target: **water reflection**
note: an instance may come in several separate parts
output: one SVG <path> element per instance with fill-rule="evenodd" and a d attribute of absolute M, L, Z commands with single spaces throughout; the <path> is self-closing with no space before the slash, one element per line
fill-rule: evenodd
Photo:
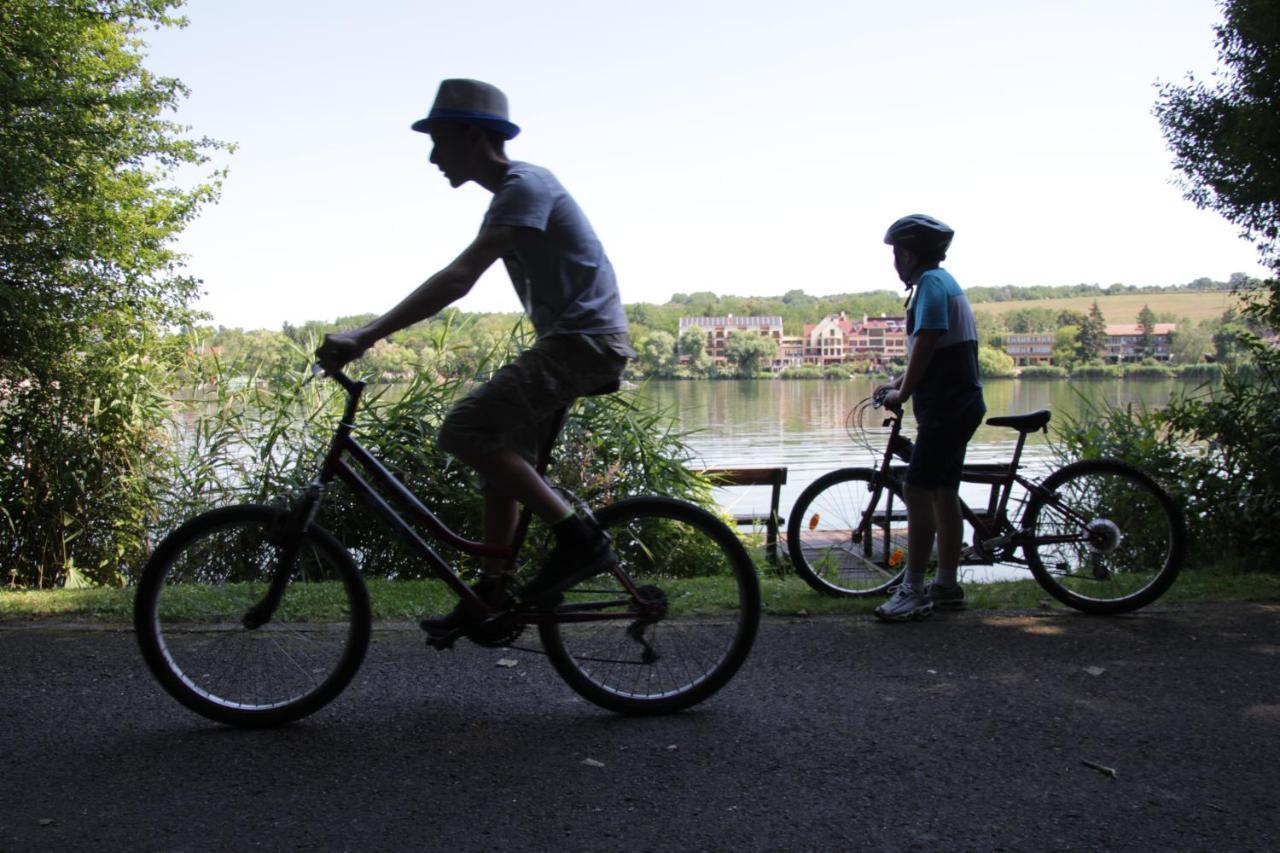
<path fill-rule="evenodd" d="M 867 431 L 871 450 L 859 444 L 846 428 L 846 417 L 857 402 L 870 395 L 875 383 L 864 376 L 847 381 L 654 381 L 646 384 L 642 393 L 672 411 L 701 462 L 708 466 L 788 466 L 788 483 L 783 488 L 781 502 L 784 513 L 807 484 L 833 468 L 875 464 L 887 432 L 874 427 Z M 1139 380 L 988 380 L 984 386 L 989 415 L 1018 414 L 1046 408 L 1054 412 L 1054 424 L 1081 413 L 1087 400 L 1106 401 L 1114 405 L 1162 407 L 1176 389 L 1192 389 L 1197 383 L 1148 379 Z M 1011 429 L 982 426 L 970 445 L 969 461 L 1004 461 L 1011 455 L 1017 435 Z M 721 489 L 720 501 L 734 512 L 768 512 L 768 488 Z M 1032 471 L 1050 467 L 1054 456 L 1043 432 L 1029 437 L 1024 459 Z M 908 415 L 908 427 L 914 428 L 913 419 Z"/>

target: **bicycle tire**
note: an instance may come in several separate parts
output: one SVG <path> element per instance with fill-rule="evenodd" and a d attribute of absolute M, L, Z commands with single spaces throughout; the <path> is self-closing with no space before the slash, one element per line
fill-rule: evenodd
<path fill-rule="evenodd" d="M 568 590 L 556 612 L 561 615 L 636 612 L 640 605 L 627 588 L 628 583 L 658 613 L 650 618 L 544 622 L 538 627 L 543 646 L 557 673 L 582 697 L 608 710 L 631 715 L 663 714 L 682 710 L 709 698 L 728 683 L 747 658 L 758 630 L 761 609 L 759 585 L 754 565 L 737 535 L 711 513 L 686 502 L 662 497 L 640 497 L 623 500 L 596 512 L 596 519 L 611 535 L 619 563 L 612 571 L 583 582 Z"/>
<path fill-rule="evenodd" d="M 1040 484 L 1053 498 L 1033 490 L 1023 517 L 1023 528 L 1032 537 L 1023 543 L 1025 558 L 1037 582 L 1058 601 L 1086 613 L 1104 615 L 1131 611 L 1151 603 L 1165 593 L 1177 577 L 1185 557 L 1187 536 L 1184 516 L 1179 506 L 1150 476 L 1137 467 L 1116 460 L 1102 459 L 1073 462 L 1051 474 Z M 1052 537 L 1067 539 L 1060 542 L 1045 541 Z"/>
<path fill-rule="evenodd" d="M 276 726 L 302 718 L 327 704 L 346 687 L 363 660 L 369 643 L 371 616 L 367 587 L 347 552 L 329 533 L 313 525 L 302 536 L 290 582 L 272 620 L 252 630 L 241 623 L 247 610 L 262 599 L 283 543 L 278 541 L 288 513 L 262 505 L 240 505 L 217 509 L 195 517 L 164 538 L 141 573 L 135 600 L 135 629 L 146 664 L 165 690 L 189 709 L 217 722 L 245 728 Z"/>
<path fill-rule="evenodd" d="M 787 538 L 788 553 L 798 574 L 816 591 L 833 596 L 863 597 L 883 594 L 899 580 L 905 567 L 907 540 L 906 507 L 900 482 L 869 468 L 848 468 L 830 472 L 807 486 L 794 504 L 788 519 Z M 888 523 L 877 524 L 872 520 L 878 515 Z"/>

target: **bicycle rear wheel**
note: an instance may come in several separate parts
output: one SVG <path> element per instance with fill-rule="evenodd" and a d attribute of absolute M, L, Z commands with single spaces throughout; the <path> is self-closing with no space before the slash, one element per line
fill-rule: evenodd
<path fill-rule="evenodd" d="M 1028 564 L 1039 584 L 1059 601 L 1089 614 L 1112 614 L 1134 610 L 1154 601 L 1171 586 L 1181 569 L 1187 545 L 1184 514 L 1167 493 L 1139 468 L 1114 460 L 1088 460 L 1071 463 L 1047 477 L 1041 485 L 1046 493 L 1032 492 L 1022 523 L 1032 538 L 1023 545 Z"/>
<path fill-rule="evenodd" d="M 142 572 L 135 600 L 135 628 L 146 663 L 164 688 L 189 709 L 216 721 L 245 728 L 284 724 L 310 714 L 337 696 L 355 674 L 368 648 L 371 617 L 367 589 L 349 555 L 331 535 L 314 525 L 302 536 L 286 590 L 273 618 L 259 628 L 245 628 L 245 613 L 264 598 L 286 544 L 283 531 L 288 514 L 266 506 L 246 505 L 218 509 L 193 518 L 164 539 Z"/>
<path fill-rule="evenodd" d="M 726 684 L 747 658 L 757 632 L 760 615 L 760 593 L 754 565 L 737 536 L 713 515 L 691 504 L 660 496 L 626 499 L 599 511 L 595 518 L 611 534 L 619 563 L 612 572 L 589 579 L 568 590 L 556 611 L 558 620 L 539 625 L 542 643 L 554 668 L 577 693 L 602 707 L 625 714 L 657 714 L 677 711 L 703 701 Z"/>
<path fill-rule="evenodd" d="M 900 576 L 905 566 L 908 527 L 901 485 L 894 479 L 882 477 L 879 472 L 864 468 L 851 468 L 830 472 L 809 485 L 796 501 L 788 519 L 787 544 L 791 560 L 799 575 L 815 590 L 831 595 L 857 597 L 883 594 Z"/>

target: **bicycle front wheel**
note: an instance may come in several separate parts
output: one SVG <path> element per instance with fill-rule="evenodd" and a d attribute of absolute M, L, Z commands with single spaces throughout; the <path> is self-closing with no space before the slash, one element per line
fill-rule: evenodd
<path fill-rule="evenodd" d="M 287 546 L 284 532 L 287 513 L 265 506 L 247 505 L 216 509 L 192 519 L 163 540 L 142 573 L 135 600 L 135 627 L 145 661 L 162 686 L 185 706 L 215 721 L 246 728 L 284 724 L 316 711 L 340 693 L 358 669 L 369 643 L 371 616 L 367 589 L 349 555 L 331 535 L 314 525 L 301 536 L 285 592 L 271 619 L 259 627 L 245 627 L 246 612 L 263 600 Z"/>
<path fill-rule="evenodd" d="M 905 567 L 908 531 L 905 502 L 899 482 L 867 468 L 851 468 L 830 472 L 809 485 L 798 498 L 788 518 L 787 545 L 791 560 L 799 575 L 815 590 L 832 595 L 857 597 L 883 594 L 899 577 Z"/>
<path fill-rule="evenodd" d="M 1182 511 L 1169 495 L 1142 470 L 1115 460 L 1089 460 L 1071 463 L 1050 475 L 1030 497 L 1022 525 L 1030 539 L 1023 544 L 1028 564 L 1039 584 L 1059 601 L 1090 614 L 1112 614 L 1134 610 L 1154 601 L 1171 586 L 1181 568 L 1185 554 L 1187 535 Z"/>
<path fill-rule="evenodd" d="M 582 582 L 567 591 L 553 621 L 540 624 L 541 641 L 554 668 L 577 693 L 604 708 L 625 714 L 658 714 L 681 710 L 708 698 L 728 682 L 747 658 L 757 632 L 760 615 L 760 591 L 753 563 L 737 536 L 713 515 L 693 505 L 659 496 L 627 499 L 598 511 L 595 518 L 610 533 L 619 562 L 612 572 Z"/>

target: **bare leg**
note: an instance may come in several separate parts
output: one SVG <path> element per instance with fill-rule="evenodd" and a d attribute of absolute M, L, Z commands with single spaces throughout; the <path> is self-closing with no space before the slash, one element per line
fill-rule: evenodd
<path fill-rule="evenodd" d="M 962 546 L 963 522 L 957 491 L 944 488 L 933 490 L 933 511 L 936 521 L 936 526 L 938 561 L 937 578 L 938 583 L 945 586 L 955 584 L 960 552 Z"/>
<path fill-rule="evenodd" d="M 508 496 L 487 490 L 484 494 L 484 542 L 492 544 L 509 545 L 513 542 L 519 516 L 519 507 L 516 500 Z M 485 575 L 496 578 L 511 571 L 513 567 L 510 560 L 502 558 L 485 557 L 483 571 Z"/>
<path fill-rule="evenodd" d="M 502 448 L 495 451 L 475 456 L 458 454 L 462 461 L 474 468 L 486 479 L 489 488 L 496 495 L 502 495 L 520 502 L 545 521 L 551 523 L 558 521 L 570 512 L 570 506 L 546 482 L 524 458 L 510 448 Z"/>
<path fill-rule="evenodd" d="M 908 586 L 919 588 L 922 584 L 933 550 L 936 527 L 934 513 L 934 490 L 921 488 L 904 484 L 904 498 L 907 506 L 908 524 L 908 542 L 906 576 L 904 581 Z"/>

